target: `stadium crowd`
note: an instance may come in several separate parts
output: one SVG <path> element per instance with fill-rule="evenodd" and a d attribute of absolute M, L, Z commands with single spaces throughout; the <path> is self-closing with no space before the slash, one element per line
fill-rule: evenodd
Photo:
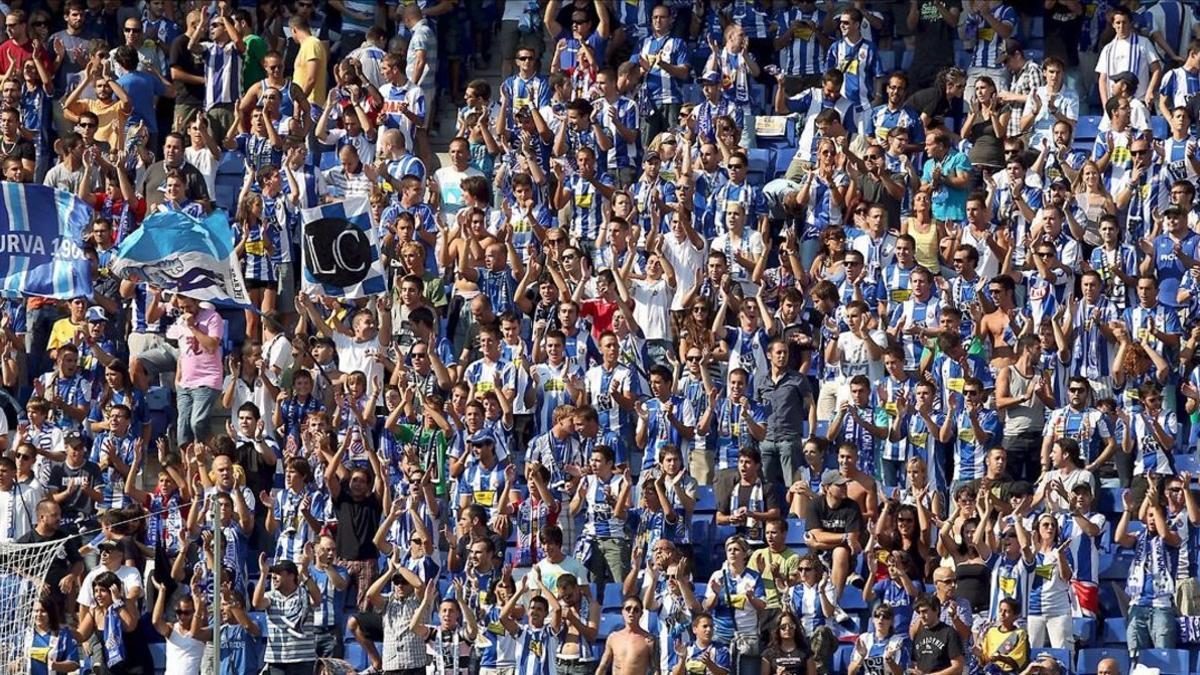
<path fill-rule="evenodd" d="M 33 674 L 193 675 L 217 665 L 222 672 L 536 675 L 609 673 L 927 675 L 1129 673 L 1135 667 L 1176 675 L 1200 671 L 1200 507 L 1192 482 L 1200 423 L 1200 204 L 1198 5 L 1176 0 L 906 0 L 839 3 L 802 0 L 424 0 L 258 0 L 9 0 L 0 52 L 0 168 L 7 183 L 40 183 L 76 195 L 95 210 L 83 243 L 93 272 L 90 297 L 3 299 L 0 336 L 0 543 L 65 541 L 35 606 L 30 653 Z M 204 217 L 226 211 L 253 310 L 234 308 L 112 273 L 122 242 L 158 212 Z M 341 201 L 368 209 L 388 290 L 366 297 L 334 297 L 303 286 L 305 210 Z"/>

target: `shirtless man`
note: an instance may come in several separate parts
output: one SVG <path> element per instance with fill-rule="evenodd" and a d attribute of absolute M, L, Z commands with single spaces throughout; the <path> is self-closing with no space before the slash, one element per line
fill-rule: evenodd
<path fill-rule="evenodd" d="M 848 497 L 858 503 L 865 518 L 870 521 L 874 519 L 878 511 L 878 502 L 876 481 L 869 475 L 858 468 L 859 451 L 856 446 L 848 443 L 844 443 L 838 446 L 837 459 L 839 473 L 848 479 L 846 487 Z"/>
<path fill-rule="evenodd" d="M 653 672 L 654 661 L 654 637 L 640 627 L 639 622 L 643 609 L 642 600 L 635 596 L 629 596 L 623 601 L 622 611 L 625 627 L 611 634 L 606 641 L 605 649 L 595 675 L 606 675 L 611 664 L 613 674 L 645 674 Z"/>
<path fill-rule="evenodd" d="M 1022 332 L 1024 324 L 1015 303 L 1015 283 L 1011 277 L 999 274 L 988 283 L 988 291 L 995 309 L 982 317 L 975 317 L 978 328 L 978 333 L 990 349 L 992 367 L 997 370 L 1008 366 L 1015 362 L 1015 345 Z"/>
<path fill-rule="evenodd" d="M 596 661 L 591 645 L 597 640 L 600 622 L 601 604 L 592 595 L 588 586 L 580 584 L 577 578 L 571 574 L 562 574 L 557 581 L 558 610 L 552 613 L 551 621 L 556 633 L 562 636 L 558 642 L 558 650 L 555 657 L 560 670 L 567 663 L 583 667 Z"/>

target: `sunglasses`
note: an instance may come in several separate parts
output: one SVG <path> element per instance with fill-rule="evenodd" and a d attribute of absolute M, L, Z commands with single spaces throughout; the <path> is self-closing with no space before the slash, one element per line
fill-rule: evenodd
<path fill-rule="evenodd" d="M 735 164 L 731 163 L 732 164 L 728 164 L 728 168 L 731 169 L 742 169 L 746 168 L 746 165 L 744 164 L 739 163 Z"/>
<path fill-rule="evenodd" d="M 142 29 L 138 27 L 126 27 L 123 29 L 125 33 L 136 33 L 141 32 Z M 215 25 L 217 24 L 212 24 Z"/>
<path fill-rule="evenodd" d="M 697 363 L 701 361 L 701 357 L 699 356 L 690 356 L 685 359 L 689 362 L 693 363 Z"/>
<path fill-rule="evenodd" d="M 17 458 L 21 460 L 31 460 L 35 459 L 35 455 L 28 454 L 22 453 L 18 453 Z"/>
<path fill-rule="evenodd" d="M 410 539 L 410 544 L 413 544 L 422 545 L 426 542 L 422 539 L 418 538 L 414 538 Z"/>
<path fill-rule="evenodd" d="M 194 614 L 194 610 L 181 609 L 177 609 L 175 613 L 179 616 L 188 616 Z"/>
<path fill-rule="evenodd" d="M 46 21 L 36 21 L 31 23 L 32 26 L 37 27 L 44 27 L 48 26 L 48 22 Z"/>
<path fill-rule="evenodd" d="M 1083 393 L 1087 390 L 1086 389 L 1081 387 L 1069 387 L 1068 390 L 1071 393 Z"/>
<path fill-rule="evenodd" d="M 530 61 L 534 58 L 531 56 L 518 56 L 515 60 L 519 62 L 525 62 Z"/>

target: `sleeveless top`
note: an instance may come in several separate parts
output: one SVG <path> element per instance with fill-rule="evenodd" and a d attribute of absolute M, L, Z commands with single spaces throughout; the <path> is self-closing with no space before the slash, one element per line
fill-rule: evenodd
<path fill-rule="evenodd" d="M 1010 407 L 1005 410 L 1004 432 L 1005 436 L 1016 436 L 1028 431 L 1038 431 L 1044 425 L 1045 413 L 1044 404 L 1036 397 L 1031 404 L 1022 403 Z M 1009 377 L 1009 393 L 1011 397 L 1021 398 L 1028 394 L 1033 383 L 1033 376 L 1026 377 L 1020 373 L 1015 364 L 1007 366 Z"/>
<path fill-rule="evenodd" d="M 938 249 L 937 228 L 936 224 L 932 222 L 928 223 L 928 232 L 921 232 L 918 226 L 916 217 L 908 218 L 907 233 L 913 238 L 916 244 L 915 256 L 918 264 L 926 268 L 936 275 L 940 272 L 940 265 Z"/>

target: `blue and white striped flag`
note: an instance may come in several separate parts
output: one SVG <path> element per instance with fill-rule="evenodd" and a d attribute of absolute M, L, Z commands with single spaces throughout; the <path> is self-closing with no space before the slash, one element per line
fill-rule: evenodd
<path fill-rule="evenodd" d="M 91 224 L 93 209 L 73 194 L 44 186 L 0 181 L 0 295 L 6 297 L 39 296 L 64 299 L 92 295 L 92 282 L 89 262 L 82 248 L 84 228 Z"/>
<path fill-rule="evenodd" d="M 252 306 L 241 273 L 240 264 L 234 252 L 235 237 L 224 211 L 217 210 L 202 221 L 182 212 L 160 212 L 147 217 L 140 228 L 121 241 L 111 266 L 113 273 L 124 278 L 140 278 L 155 286 L 175 291 L 188 297 L 221 305 Z"/>
<path fill-rule="evenodd" d="M 387 292 L 386 275 L 381 259 L 376 231 L 371 222 L 368 199 L 359 197 L 302 211 L 302 228 L 301 239 L 303 264 L 302 291 L 343 298 L 365 297 Z"/>

